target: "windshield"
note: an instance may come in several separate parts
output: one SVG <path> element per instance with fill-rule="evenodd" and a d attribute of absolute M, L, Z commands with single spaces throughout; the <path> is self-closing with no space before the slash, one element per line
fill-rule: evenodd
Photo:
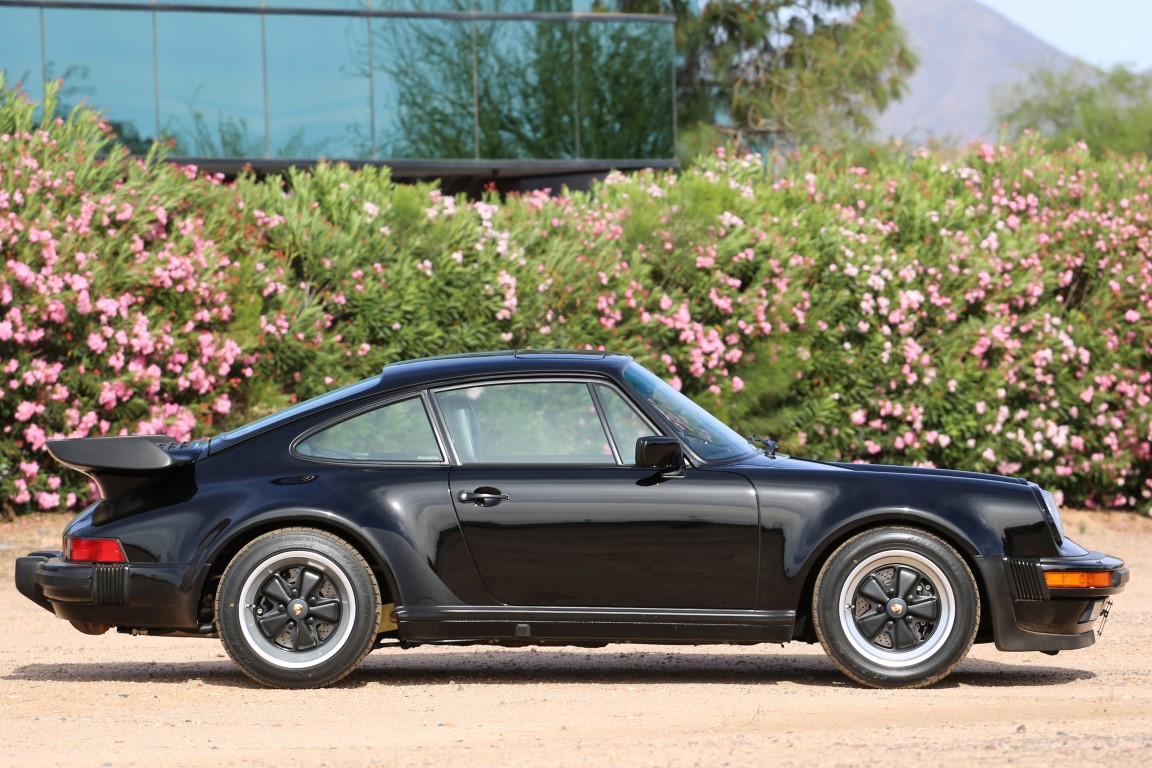
<path fill-rule="evenodd" d="M 634 390 L 657 409 L 673 427 L 677 436 L 689 450 L 706 461 L 726 460 L 748 455 L 756 450 L 746 440 L 695 403 L 658 377 L 634 362 L 624 371 L 624 378 Z"/>
<path fill-rule="evenodd" d="M 312 411 L 320 409 L 338 400 L 370 389 L 378 383 L 379 376 L 373 378 L 359 381 L 320 395 L 259 419 L 219 436 L 217 440 L 230 441 L 241 439 L 266 428 L 291 421 Z"/>

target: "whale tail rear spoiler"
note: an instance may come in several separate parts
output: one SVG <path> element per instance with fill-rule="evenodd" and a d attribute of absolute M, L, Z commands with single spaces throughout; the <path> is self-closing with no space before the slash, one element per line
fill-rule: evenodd
<path fill-rule="evenodd" d="M 46 446 L 49 453 L 59 462 L 86 475 L 96 483 L 103 499 L 109 500 L 119 497 L 173 469 L 193 465 L 199 456 L 199 443 L 179 443 L 164 435 L 139 435 L 48 440 Z"/>

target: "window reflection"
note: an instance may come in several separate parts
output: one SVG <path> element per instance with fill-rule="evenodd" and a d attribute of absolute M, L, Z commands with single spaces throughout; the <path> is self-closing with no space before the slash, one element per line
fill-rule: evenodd
<path fill-rule="evenodd" d="M 373 20 L 372 59 L 375 77 L 378 142 L 378 153 L 381 158 L 459 159 L 476 157 L 472 52 L 473 22 L 467 21 L 429 19 L 387 18 Z"/>
<path fill-rule="evenodd" d="M 43 95 L 42 66 L 40 40 L 40 17 L 38 9 L 22 8 L 0 8 L 0 70 L 4 75 L 6 89 L 13 89 L 19 85 L 32 98 L 40 100 Z"/>
<path fill-rule="evenodd" d="M 181 12 L 157 13 L 157 36 L 160 101 L 160 122 L 163 132 L 174 141 L 176 155 L 211 157 L 266 157 L 263 105 L 263 79 L 261 17 L 257 15 L 230 14 L 226 16 Z"/>
<path fill-rule="evenodd" d="M 62 80 L 60 113 L 65 113 L 82 101 L 102 111 L 121 140 L 135 152 L 145 153 L 156 135 L 155 82 L 153 77 L 152 14 L 148 12 L 62 9 L 47 9 L 44 14 L 44 35 L 48 78 Z M 92 30 L 101 26 L 107 31 L 93 36 Z"/>
<path fill-rule="evenodd" d="M 63 78 L 62 107 L 85 101 L 106 113 L 115 130 L 135 152 L 144 152 L 153 138 L 171 139 L 176 156 L 235 158 L 427 159 L 431 160 L 634 159 L 673 158 L 673 25 L 616 15 L 599 17 L 593 11 L 651 13 L 650 0 L 263 0 L 211 0 L 249 13 L 174 10 L 140 0 L 141 10 L 98 8 L 0 8 L 0 66 L 10 88 L 20 82 L 33 98 L 43 98 L 43 77 Z M 522 17 L 532 13 L 584 14 L 543 19 Z M 352 15 L 314 15 L 307 10 L 346 10 Z M 362 10 L 406 15 L 354 15 Z M 472 14 L 520 14 L 513 19 Z M 261 13 L 261 6 L 291 13 Z M 444 18 L 424 14 L 460 13 Z"/>
<path fill-rule="evenodd" d="M 597 22 L 580 23 L 577 46 L 581 157 L 589 158 L 669 158 L 674 157 L 673 26 L 636 23 Z"/>
<path fill-rule="evenodd" d="M 332 17 L 269 16 L 266 21 L 270 150 L 273 157 L 298 158 L 322 157 L 335 158 L 371 157 L 371 144 L 363 140 L 371 123 L 370 84 L 368 71 L 354 62 L 349 53 L 357 45 L 363 46 L 367 36 L 368 24 L 364 18 Z"/>
<path fill-rule="evenodd" d="M 478 36 L 477 74 L 481 156 L 487 158 L 529 159 L 534 158 L 574 158 L 577 154 L 575 124 L 576 120 L 573 82 L 572 23 L 517 21 L 482 23 Z"/>

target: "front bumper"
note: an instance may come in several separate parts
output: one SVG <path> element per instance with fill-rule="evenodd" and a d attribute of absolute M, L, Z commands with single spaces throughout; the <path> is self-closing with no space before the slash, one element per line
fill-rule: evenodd
<path fill-rule="evenodd" d="M 1129 579 L 1129 571 L 1120 559 L 1103 554 L 1081 550 L 1077 554 L 1050 558 L 1013 557 L 979 558 L 976 563 L 984 584 L 996 647 L 1003 651 L 1034 651 L 1053 652 L 1087 647 L 1095 642 L 1094 626 L 1112 597 L 1122 592 Z M 1048 588 L 1044 574 L 1050 571 L 1080 571 L 1109 573 L 1110 586 L 1086 588 Z"/>
<path fill-rule="evenodd" d="M 144 629 L 202 631 L 198 617 L 203 567 L 195 565 L 164 565 L 131 563 L 101 564 L 65 562 L 59 551 L 41 551 L 16 559 L 15 581 L 18 591 L 59 618 L 78 623 L 115 626 L 127 629 Z"/>

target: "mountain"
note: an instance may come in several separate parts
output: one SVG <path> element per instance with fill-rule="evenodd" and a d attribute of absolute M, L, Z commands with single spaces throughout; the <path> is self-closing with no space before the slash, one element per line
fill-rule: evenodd
<path fill-rule="evenodd" d="M 1025 78 L 1028 71 L 1042 66 L 1063 70 L 1078 65 L 1078 60 L 1043 42 L 1024 29 L 975 0 L 893 0 L 897 22 L 905 29 L 921 63 L 909 82 L 909 91 L 902 100 L 890 106 L 876 121 L 878 135 L 902 140 L 917 146 L 934 139 L 950 144 L 997 136 L 992 104 L 993 93 Z"/>

